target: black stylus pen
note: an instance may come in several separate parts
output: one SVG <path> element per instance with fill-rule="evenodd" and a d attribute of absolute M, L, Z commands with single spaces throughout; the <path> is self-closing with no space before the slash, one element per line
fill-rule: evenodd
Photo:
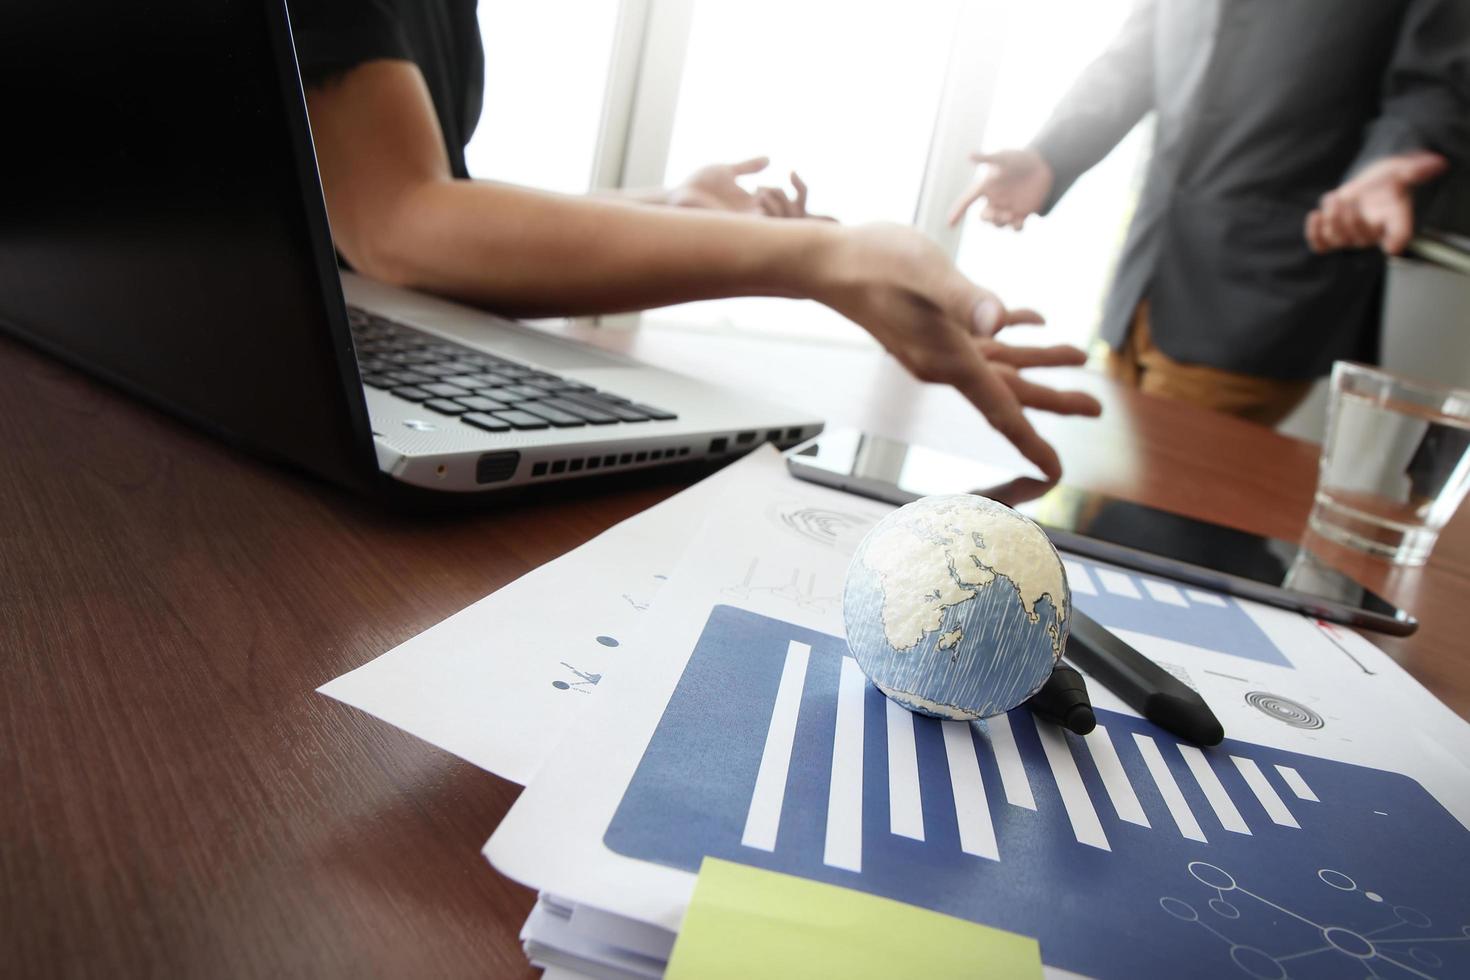
<path fill-rule="evenodd" d="M 1181 738 L 1202 745 L 1217 745 L 1224 739 L 1223 727 L 1203 699 L 1193 690 L 1080 611 L 1073 605 L 1071 612 L 1073 619 L 1066 651 L 1067 657 L 1150 721 Z"/>

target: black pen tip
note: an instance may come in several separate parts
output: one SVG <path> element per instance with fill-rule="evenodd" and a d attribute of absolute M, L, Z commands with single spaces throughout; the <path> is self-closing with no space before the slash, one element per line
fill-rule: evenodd
<path fill-rule="evenodd" d="M 1144 714 L 1146 718 L 1168 731 L 1193 743 L 1204 746 L 1220 745 L 1224 737 L 1223 726 L 1203 702 L 1195 696 L 1188 701 L 1168 694 L 1154 694 L 1147 699 Z"/>
<path fill-rule="evenodd" d="M 1090 705 L 1084 704 L 1078 704 L 1071 707 L 1068 711 L 1065 718 L 1065 727 L 1074 733 L 1080 735 L 1086 735 L 1096 728 L 1096 717 Z"/>

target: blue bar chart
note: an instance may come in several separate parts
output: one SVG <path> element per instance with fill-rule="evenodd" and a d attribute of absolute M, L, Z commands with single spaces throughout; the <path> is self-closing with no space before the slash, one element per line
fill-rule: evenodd
<path fill-rule="evenodd" d="M 693 872 L 706 854 L 864 890 L 1036 937 L 1049 964 L 1096 976 L 1179 975 L 1234 977 L 1470 976 L 1470 891 L 1461 876 L 1470 865 L 1470 833 L 1416 782 L 1402 775 L 1236 741 L 1203 751 L 1133 717 L 1099 710 L 1099 728 L 1083 739 L 1019 709 L 980 724 L 913 716 L 868 685 L 840 639 L 728 606 L 716 606 L 603 839 L 612 851 Z"/>

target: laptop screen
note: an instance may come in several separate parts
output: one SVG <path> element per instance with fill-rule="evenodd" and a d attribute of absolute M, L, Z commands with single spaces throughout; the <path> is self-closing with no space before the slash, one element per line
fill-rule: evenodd
<path fill-rule="evenodd" d="M 282 0 L 190 0 L 74 5 L 45 0 L 11 0 L 0 7 L 0 92 L 6 92 L 5 148 L 0 153 L 0 327 L 237 444 L 352 486 L 365 487 L 377 470 L 342 301 Z"/>

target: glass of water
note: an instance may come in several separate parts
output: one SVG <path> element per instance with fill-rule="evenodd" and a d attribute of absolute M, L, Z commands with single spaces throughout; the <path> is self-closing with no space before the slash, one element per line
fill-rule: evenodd
<path fill-rule="evenodd" d="M 1405 565 L 1425 563 L 1439 534 L 1470 487 L 1470 391 L 1410 380 L 1376 368 L 1338 361 L 1332 372 L 1328 426 L 1321 457 L 1318 484 L 1309 526 L 1324 537 Z"/>

